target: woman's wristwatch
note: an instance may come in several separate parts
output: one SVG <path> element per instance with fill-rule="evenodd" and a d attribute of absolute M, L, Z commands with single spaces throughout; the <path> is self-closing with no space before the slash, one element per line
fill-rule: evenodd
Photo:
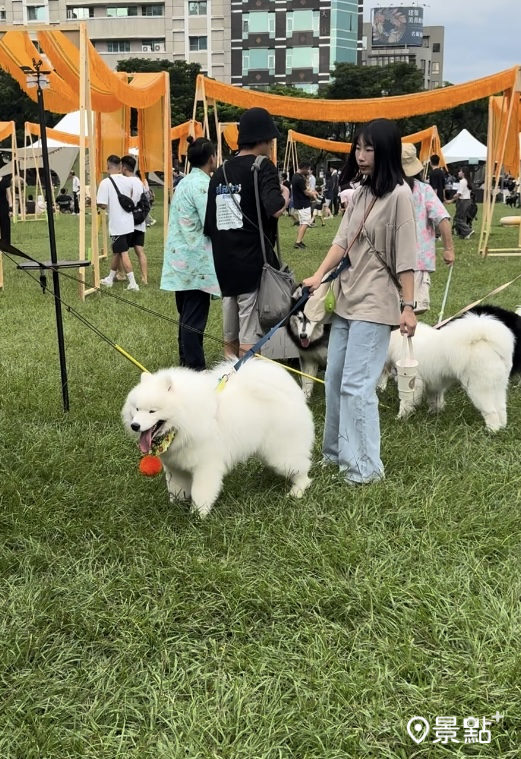
<path fill-rule="evenodd" d="M 401 311 L 403 311 L 405 307 L 409 307 L 413 309 L 414 311 L 416 308 L 417 304 L 414 300 L 414 302 L 406 301 L 402 301 L 401 304 Z"/>

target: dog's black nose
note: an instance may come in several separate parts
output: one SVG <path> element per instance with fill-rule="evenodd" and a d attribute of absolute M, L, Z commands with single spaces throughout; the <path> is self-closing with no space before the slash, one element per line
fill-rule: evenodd
<path fill-rule="evenodd" d="M 135 422 L 134 422 L 130 425 L 132 430 L 136 432 L 140 430 L 140 424 Z"/>

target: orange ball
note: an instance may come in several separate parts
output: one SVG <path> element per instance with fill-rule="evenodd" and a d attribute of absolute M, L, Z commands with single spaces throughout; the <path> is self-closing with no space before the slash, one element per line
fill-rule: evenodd
<path fill-rule="evenodd" d="M 154 476 L 161 473 L 162 469 L 161 461 L 159 457 L 151 455 L 146 455 L 140 460 L 139 469 L 142 474 L 146 476 Z"/>

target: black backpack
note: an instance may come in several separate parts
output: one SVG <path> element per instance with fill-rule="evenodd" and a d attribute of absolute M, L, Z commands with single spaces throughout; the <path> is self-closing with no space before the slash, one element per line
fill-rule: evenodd
<path fill-rule="evenodd" d="M 478 207 L 475 201 L 475 195 L 472 191 L 471 194 L 471 204 L 468 209 L 467 216 L 469 220 L 470 221 L 471 221 L 475 220 L 478 214 Z"/>
<path fill-rule="evenodd" d="M 149 197 L 145 191 L 143 191 L 138 202 L 136 203 L 133 211 L 134 221 L 136 225 L 144 222 L 149 214 L 151 209 L 151 205 Z"/>

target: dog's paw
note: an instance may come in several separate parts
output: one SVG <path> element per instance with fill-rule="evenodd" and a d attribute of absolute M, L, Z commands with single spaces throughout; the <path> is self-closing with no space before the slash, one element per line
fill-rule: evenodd
<path fill-rule="evenodd" d="M 299 481 L 298 483 L 294 483 L 288 494 L 288 497 L 297 498 L 302 498 L 305 492 L 311 484 L 312 480 L 308 477 L 306 477 L 305 480 Z"/>
<path fill-rule="evenodd" d="M 207 517 L 211 510 L 211 506 L 198 506 L 192 503 L 190 510 L 191 514 L 200 518 L 203 519 Z"/>

